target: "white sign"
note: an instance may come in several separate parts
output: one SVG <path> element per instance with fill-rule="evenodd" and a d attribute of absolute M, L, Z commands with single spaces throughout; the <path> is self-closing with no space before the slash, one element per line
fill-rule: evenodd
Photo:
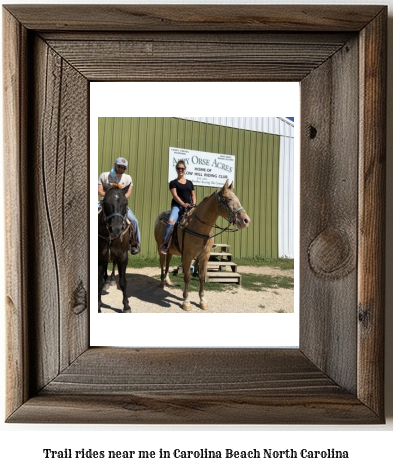
<path fill-rule="evenodd" d="M 235 170 L 235 156 L 231 155 L 227 155 L 198 151 L 170 147 L 169 150 L 169 165 L 168 182 L 177 178 L 176 165 L 179 160 L 183 160 L 186 164 L 186 178 L 191 181 L 197 186 L 222 187 L 228 178 L 229 183 L 234 182 Z"/>

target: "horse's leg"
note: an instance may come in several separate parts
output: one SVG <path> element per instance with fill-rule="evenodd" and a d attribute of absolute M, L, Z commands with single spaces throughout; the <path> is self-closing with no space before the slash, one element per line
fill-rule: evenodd
<path fill-rule="evenodd" d="M 101 299 L 102 291 L 104 286 L 105 280 L 104 281 L 105 270 L 105 266 L 99 264 L 98 269 L 98 312 L 101 313 L 101 309 L 102 303 Z"/>
<path fill-rule="evenodd" d="M 106 265 L 104 266 L 103 285 L 103 290 L 108 291 L 109 289 L 108 272 L 108 265 Z"/>
<path fill-rule="evenodd" d="M 168 274 L 169 272 L 170 262 L 172 258 L 172 254 L 168 252 L 166 256 L 165 276 L 165 284 L 167 285 L 171 285 L 171 282 Z"/>
<path fill-rule="evenodd" d="M 119 285 L 122 291 L 123 295 L 123 312 L 126 313 L 131 313 L 131 308 L 130 308 L 128 300 L 126 291 L 127 289 L 126 272 L 128 257 L 127 253 L 125 258 L 119 259 L 117 263 L 118 263 L 118 265 Z"/>
<path fill-rule="evenodd" d="M 199 260 L 199 277 L 200 287 L 199 291 L 200 303 L 200 307 L 203 311 L 208 309 L 208 302 L 205 300 L 204 295 L 204 286 L 206 274 L 207 266 L 207 264 L 209 257 L 208 253 L 202 257 L 199 257 L 198 262 Z"/>
<path fill-rule="evenodd" d="M 190 273 L 190 268 L 192 260 L 192 258 L 191 257 L 187 255 L 183 255 L 183 262 L 184 280 L 185 288 L 184 286 L 183 299 L 182 308 L 186 311 L 190 311 L 191 309 L 191 305 L 188 299 L 188 287 L 191 276 Z"/>
<path fill-rule="evenodd" d="M 115 277 L 115 263 L 113 263 L 113 267 L 111 275 L 109 279 L 109 285 L 112 286 L 116 284 Z"/>
<path fill-rule="evenodd" d="M 167 256 L 160 254 L 159 254 L 161 273 L 161 281 L 160 286 L 161 288 L 165 288 L 165 274 L 164 270 L 165 258 Z"/>

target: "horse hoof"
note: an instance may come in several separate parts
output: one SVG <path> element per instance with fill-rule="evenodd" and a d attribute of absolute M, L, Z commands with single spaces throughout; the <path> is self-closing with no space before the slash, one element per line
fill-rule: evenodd
<path fill-rule="evenodd" d="M 203 310 L 207 310 L 208 308 L 208 303 L 204 302 L 202 303 L 200 303 L 200 308 Z"/>
<path fill-rule="evenodd" d="M 103 287 L 103 291 L 108 291 L 109 289 L 110 284 L 107 282 L 106 282 Z"/>
<path fill-rule="evenodd" d="M 164 289 L 166 285 L 166 283 L 165 282 L 161 282 L 160 284 L 160 288 Z"/>
<path fill-rule="evenodd" d="M 125 309 L 124 308 L 123 313 L 132 313 L 131 308 L 127 309 Z"/>
<path fill-rule="evenodd" d="M 190 311 L 191 309 L 191 304 L 189 303 L 183 303 L 182 308 L 185 311 Z"/>
<path fill-rule="evenodd" d="M 116 280 L 111 280 L 109 284 L 111 286 L 115 286 L 116 284 Z"/>

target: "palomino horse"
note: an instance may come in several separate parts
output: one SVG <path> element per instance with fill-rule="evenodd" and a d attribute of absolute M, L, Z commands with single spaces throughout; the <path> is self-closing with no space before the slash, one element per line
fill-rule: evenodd
<path fill-rule="evenodd" d="M 188 297 L 188 287 L 190 279 L 190 267 L 193 260 L 198 257 L 200 288 L 199 292 L 200 302 L 200 309 L 208 310 L 208 304 L 204 297 L 204 286 L 208 261 L 210 256 L 210 252 L 214 242 L 214 236 L 212 232 L 218 217 L 221 216 L 225 218 L 232 224 L 236 225 L 239 230 L 249 226 L 250 218 L 242 207 L 239 200 L 233 191 L 233 183 L 229 185 L 227 180 L 223 188 L 206 198 L 197 206 L 189 212 L 185 224 L 174 228 L 177 232 L 177 236 L 174 235 L 167 255 L 160 255 L 161 277 L 161 288 L 171 284 L 168 274 L 170 262 L 172 255 L 182 255 L 185 287 L 184 287 L 182 308 L 187 311 L 192 310 Z M 162 244 L 165 227 L 165 216 L 168 212 L 163 212 L 155 221 L 155 238 L 159 249 Z M 166 258 L 165 272 L 163 266 Z M 179 249 L 175 244 L 177 239 Z"/>
<path fill-rule="evenodd" d="M 101 298 L 102 292 L 107 274 L 108 261 L 112 260 L 114 267 L 117 263 L 119 276 L 119 284 L 123 294 L 123 312 L 131 312 L 126 292 L 127 283 L 126 280 L 126 271 L 128 260 L 128 254 L 130 231 L 130 226 L 126 220 L 127 210 L 127 200 L 125 195 L 129 187 L 119 189 L 119 187 L 104 184 L 105 195 L 101 205 L 102 209 L 98 216 L 98 312 L 101 312 L 102 303 Z"/>

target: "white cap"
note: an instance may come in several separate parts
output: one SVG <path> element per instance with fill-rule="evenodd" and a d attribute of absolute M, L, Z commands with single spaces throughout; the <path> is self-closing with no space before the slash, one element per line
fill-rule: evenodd
<path fill-rule="evenodd" d="M 121 157 L 117 158 L 117 159 L 115 163 L 118 165 L 121 165 L 126 167 L 128 166 L 128 162 L 125 158 Z"/>

